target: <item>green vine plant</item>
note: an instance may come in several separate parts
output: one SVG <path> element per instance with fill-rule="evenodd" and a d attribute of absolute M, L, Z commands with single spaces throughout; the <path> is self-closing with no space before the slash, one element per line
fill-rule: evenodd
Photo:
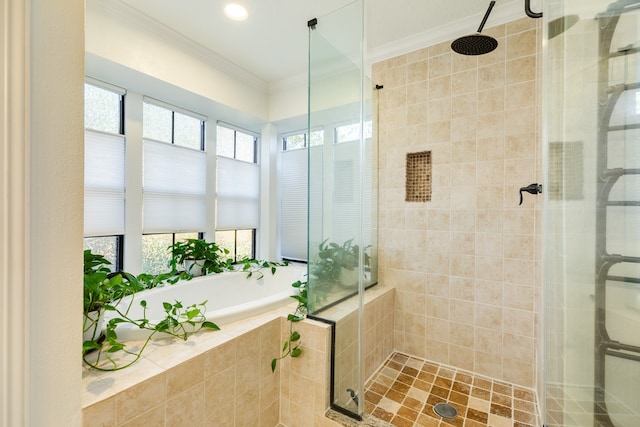
<path fill-rule="evenodd" d="M 242 271 L 247 273 L 247 278 L 251 278 L 255 275 L 256 280 L 261 280 L 264 276 L 263 270 L 268 268 L 273 276 L 276 273 L 277 267 L 290 265 L 288 261 L 278 262 L 250 259 L 246 257 L 239 262 L 240 268 L 232 270 L 234 271 Z"/>
<path fill-rule="evenodd" d="M 272 359 L 271 364 L 271 368 L 272 372 L 275 372 L 277 362 L 289 356 L 295 358 L 301 356 L 303 351 L 301 347 L 301 337 L 299 333 L 294 330 L 294 324 L 305 319 L 308 310 L 307 301 L 307 281 L 298 281 L 290 285 L 299 291 L 298 295 L 293 295 L 290 297 L 299 302 L 294 312 L 289 314 L 287 317 L 290 326 L 288 338 L 284 343 L 279 357 Z"/>
<path fill-rule="evenodd" d="M 179 270 L 187 259 L 205 259 L 202 269 L 205 275 L 227 271 L 244 271 L 249 278 L 263 279 L 266 268 L 274 275 L 277 267 L 289 265 L 286 260 L 282 263 L 244 258 L 237 264 L 233 264 L 231 259 L 225 256 L 230 252 L 219 247 L 214 243 L 195 238 L 169 246 L 169 250 L 176 249 L 169 263 L 171 271 L 155 275 L 143 273 L 136 277 L 126 272 L 112 272 L 108 266 L 112 264 L 102 255 L 93 253 L 89 250 L 84 250 L 84 320 L 83 331 L 87 336 L 83 341 L 83 361 L 92 368 L 104 371 L 113 371 L 126 368 L 138 361 L 152 338 L 158 335 L 186 340 L 193 334 L 203 329 L 219 330 L 218 326 L 206 320 L 206 302 L 185 306 L 180 302 L 171 303 L 163 302 L 165 316 L 155 324 L 146 317 L 147 302 L 142 300 L 143 315 L 141 319 L 134 319 L 129 316 L 133 297 L 125 309 L 121 309 L 119 304 L 124 298 L 144 290 L 175 283 L 182 280 L 191 280 L 194 276 L 189 269 Z M 117 337 L 117 326 L 126 323 L 150 332 L 142 345 L 128 346 Z M 110 312 L 111 318 L 102 326 L 105 312 Z M 122 358 L 114 356 L 120 352 L 124 353 L 127 362 L 121 362 Z M 295 358 L 302 350 L 294 349 Z M 305 317 L 303 313 L 297 313 L 296 316 Z"/>
<path fill-rule="evenodd" d="M 274 276 L 278 267 L 289 265 L 289 261 L 279 262 L 252 259 L 245 257 L 235 264 L 233 259 L 228 257 L 229 250 L 220 247 L 214 242 L 210 242 L 200 239 L 188 239 L 172 244 L 167 248 L 171 255 L 168 265 L 171 271 L 155 275 L 143 273 L 136 277 L 145 289 L 149 289 L 170 284 L 175 284 L 180 281 L 193 279 L 195 277 L 194 270 L 195 262 L 187 267 L 186 261 L 200 261 L 201 275 L 240 271 L 247 273 L 247 278 L 255 277 L 258 281 L 264 277 L 264 270 L 268 269 Z"/>
<path fill-rule="evenodd" d="M 159 274 L 155 275 L 147 273 L 142 273 L 137 276 L 138 281 L 140 282 L 144 289 L 150 289 L 167 284 L 175 284 L 182 280 L 191 280 L 194 276 L 188 272 L 184 271 L 172 270 L 172 271 Z"/>
<path fill-rule="evenodd" d="M 169 266 L 172 272 L 176 272 L 180 266 L 185 267 L 185 272 L 193 276 L 192 272 L 195 268 L 195 262 L 199 263 L 202 275 L 206 275 L 210 273 L 219 273 L 233 269 L 233 258 L 229 258 L 230 251 L 217 245 L 215 242 L 211 242 L 201 239 L 195 239 L 191 238 L 176 242 L 168 247 L 171 255 Z M 193 264 L 187 266 L 186 261 L 193 261 Z"/>
<path fill-rule="evenodd" d="M 148 285 L 144 282 L 145 274 L 140 279 L 126 272 L 111 272 L 108 266 L 112 263 L 100 254 L 94 254 L 89 250 L 84 250 L 84 303 L 83 312 L 84 316 L 83 335 L 85 335 L 82 352 L 84 362 L 92 368 L 105 371 L 119 370 L 127 367 L 138 361 L 151 339 L 159 333 L 185 340 L 191 335 L 203 329 L 219 330 L 218 326 L 205 320 L 206 302 L 185 306 L 180 302 L 171 303 L 163 302 L 165 317 L 156 323 L 152 323 L 146 316 L 146 301 L 139 302 L 143 308 L 143 319 L 133 319 L 128 315 L 134 301 L 132 297 L 124 309 L 119 308 L 124 298 L 144 290 Z M 127 323 L 150 332 L 146 340 L 137 350 L 132 350 L 119 340 L 116 331 L 117 325 Z M 114 356 L 118 351 L 133 357 L 129 362 L 118 362 Z M 103 327 L 102 325 L 105 312 L 110 312 L 114 315 Z M 145 275 L 159 283 L 165 277 L 155 278 L 150 275 Z"/>
<path fill-rule="evenodd" d="M 174 303 L 162 302 L 166 317 L 157 323 L 150 322 L 146 316 L 147 304 L 145 300 L 139 301 L 143 309 L 143 319 L 132 319 L 128 314 L 134 299 L 132 299 L 124 312 L 114 305 L 108 304 L 103 305 L 105 310 L 117 313 L 117 316 L 112 318 L 107 322 L 104 334 L 97 339 L 88 340 L 83 343 L 83 361 L 92 368 L 102 371 L 117 371 L 131 366 L 140 359 L 144 350 L 155 335 L 161 333 L 176 338 L 186 340 L 192 335 L 203 329 L 216 330 L 221 329 L 214 323 L 206 320 L 206 301 L 199 304 L 193 304 L 185 307 L 182 303 L 177 301 Z M 142 329 L 150 332 L 143 344 L 133 350 L 127 348 L 126 344 L 119 340 L 116 331 L 117 325 L 128 323 Z M 112 356 L 117 352 L 122 352 L 133 357 L 127 362 L 121 363 Z"/>

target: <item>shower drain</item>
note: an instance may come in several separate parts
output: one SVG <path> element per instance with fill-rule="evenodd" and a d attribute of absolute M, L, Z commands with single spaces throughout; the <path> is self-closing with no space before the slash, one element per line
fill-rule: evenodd
<path fill-rule="evenodd" d="M 434 407 L 434 412 L 443 418 L 448 418 L 446 419 L 455 418 L 458 414 L 457 409 L 447 403 L 437 403 Z"/>

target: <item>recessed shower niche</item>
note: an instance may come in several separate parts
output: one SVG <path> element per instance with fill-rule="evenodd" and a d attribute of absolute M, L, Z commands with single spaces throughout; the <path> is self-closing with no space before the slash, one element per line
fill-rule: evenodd
<path fill-rule="evenodd" d="M 432 160 L 431 151 L 421 151 L 423 152 L 407 153 L 406 160 L 405 195 L 405 201 L 410 202 L 426 202 L 431 200 L 432 186 Z"/>

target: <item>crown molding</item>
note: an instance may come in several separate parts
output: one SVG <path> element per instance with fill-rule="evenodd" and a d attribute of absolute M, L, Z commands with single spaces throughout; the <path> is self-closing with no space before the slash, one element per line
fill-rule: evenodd
<path fill-rule="evenodd" d="M 299 74 L 282 79 L 271 82 L 269 85 L 268 93 L 269 95 L 304 85 L 306 86 L 308 81 L 308 72 L 300 73 Z"/>
<path fill-rule="evenodd" d="M 106 1 L 94 0 L 88 0 L 86 6 L 98 11 L 111 14 L 133 26 L 149 33 L 176 48 L 186 52 L 208 63 L 213 67 L 236 79 L 257 89 L 271 94 L 306 85 L 308 76 L 306 72 L 275 81 L 268 82 L 234 63 L 226 59 L 202 45 L 150 17 L 134 7 L 119 0 Z M 484 14 L 473 15 L 393 42 L 367 49 L 366 64 L 365 69 L 370 70 L 371 64 L 443 42 L 455 39 L 461 35 L 473 33 Z M 524 12 L 524 3 L 520 0 L 516 0 L 495 8 L 490 19 L 491 26 L 501 25 L 526 16 Z"/>
<path fill-rule="evenodd" d="M 368 49 L 367 51 L 365 68 L 368 75 L 372 64 L 443 42 L 452 40 L 462 35 L 472 33 L 482 19 L 484 14 L 464 18 L 390 43 Z M 493 10 L 490 23 L 492 27 L 510 22 L 525 17 L 523 1 L 513 1 L 503 6 Z M 275 93 L 307 84 L 307 72 L 269 83 L 269 94 Z"/>
<path fill-rule="evenodd" d="M 372 48 L 368 50 L 367 59 L 368 68 L 372 64 L 391 58 L 405 54 L 430 46 L 455 39 L 466 34 L 471 34 L 475 32 L 485 13 L 468 17 L 434 28 L 416 34 L 396 41 Z M 513 1 L 501 7 L 495 8 L 491 15 L 490 20 L 491 27 L 500 25 L 525 17 L 523 1 Z"/>
<path fill-rule="evenodd" d="M 107 13 L 132 26 L 148 33 L 161 40 L 169 45 L 200 59 L 233 78 L 264 92 L 268 91 L 269 83 L 234 63 L 226 59 L 197 42 L 177 32 L 169 27 L 150 17 L 139 10 L 119 0 L 104 1 L 100 0 L 87 0 L 87 7 L 102 13 Z"/>

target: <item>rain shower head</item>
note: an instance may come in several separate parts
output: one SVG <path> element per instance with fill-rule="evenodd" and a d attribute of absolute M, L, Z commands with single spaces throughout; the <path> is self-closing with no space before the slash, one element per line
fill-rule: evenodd
<path fill-rule="evenodd" d="M 475 34 L 462 37 L 457 39 L 452 42 L 451 47 L 457 53 L 465 55 L 480 55 L 488 53 L 496 49 L 499 43 L 492 37 L 480 34 Z"/>
<path fill-rule="evenodd" d="M 488 53 L 496 49 L 498 45 L 497 40 L 489 36 L 480 34 L 485 25 L 491 11 L 496 2 L 492 0 L 478 29 L 477 34 L 469 35 L 461 37 L 453 41 L 451 45 L 452 50 L 460 54 L 467 55 L 480 55 Z"/>

